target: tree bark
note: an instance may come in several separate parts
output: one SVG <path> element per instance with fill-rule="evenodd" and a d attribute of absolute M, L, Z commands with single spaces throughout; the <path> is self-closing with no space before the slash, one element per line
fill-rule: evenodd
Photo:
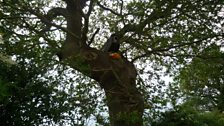
<path fill-rule="evenodd" d="M 65 43 L 62 48 L 61 52 L 61 56 L 62 60 L 67 60 L 70 66 L 86 75 L 96 80 L 104 90 L 106 95 L 107 103 L 109 109 L 109 113 L 111 126 L 142 126 L 143 120 L 142 122 L 143 108 L 144 110 L 142 94 L 137 90 L 135 82 L 137 73 L 135 68 L 133 64 L 123 57 L 120 59 L 114 59 L 110 58 L 109 53 L 98 50 L 87 46 L 86 42 L 82 41 L 81 36 L 82 38 L 82 17 L 81 13 L 83 5 L 83 0 L 72 0 L 74 1 L 65 0 L 67 3 L 67 8 L 68 13 L 67 22 L 67 28 L 69 32 L 67 34 Z M 70 32 L 75 33 L 71 34 Z"/>

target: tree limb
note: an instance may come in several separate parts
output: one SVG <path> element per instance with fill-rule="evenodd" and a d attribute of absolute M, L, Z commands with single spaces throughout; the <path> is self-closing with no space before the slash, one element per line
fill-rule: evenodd
<path fill-rule="evenodd" d="M 88 45 L 89 47 L 92 43 L 94 39 L 96 34 L 99 32 L 100 28 L 97 28 L 97 29 L 93 35 L 92 36 L 89 42 L 88 41 Z"/>
<path fill-rule="evenodd" d="M 132 60 L 131 62 L 133 63 L 134 62 L 138 59 L 148 56 L 154 53 L 169 51 L 170 49 L 179 48 L 185 46 L 191 46 L 189 45 L 200 43 L 207 39 L 208 39 L 208 37 L 204 37 L 204 38 L 199 39 L 201 40 L 191 42 L 178 44 L 176 45 L 171 45 L 163 48 L 159 47 L 151 50 L 152 51 L 146 51 L 144 54 L 137 56 L 133 59 Z M 209 38 L 219 37 L 221 35 L 212 35 L 214 36 L 209 36 Z"/>
<path fill-rule="evenodd" d="M 59 29 L 61 29 L 61 30 L 70 34 L 74 37 L 79 39 L 81 38 L 69 30 L 68 29 L 56 24 L 51 22 L 52 21 L 49 21 L 47 17 L 39 13 L 34 11 L 35 10 L 29 9 L 28 11 L 36 16 L 38 17 L 36 18 L 38 18 L 44 23 L 47 25 L 53 26 Z"/>
<path fill-rule="evenodd" d="M 109 11 L 114 14 L 118 16 L 122 16 L 122 15 L 109 8 L 106 7 L 101 4 L 99 3 L 101 2 L 97 2 L 97 5 L 103 9 Z"/>
<path fill-rule="evenodd" d="M 87 36 L 89 24 L 89 17 L 93 9 L 94 1 L 95 0 L 90 0 L 89 10 L 88 10 L 87 14 L 86 14 L 83 16 L 85 20 L 84 23 L 84 27 L 82 33 L 82 41 L 85 42 L 87 41 Z"/>
<path fill-rule="evenodd" d="M 64 8 L 52 8 L 52 9 L 48 11 L 47 15 L 45 17 L 49 20 L 47 21 L 52 22 L 52 20 L 58 16 L 62 16 L 66 18 L 68 17 L 68 13 L 66 9 Z M 52 25 L 51 25 L 48 23 L 46 23 L 46 29 L 45 27 L 42 31 L 44 32 L 49 31 Z"/>
<path fill-rule="evenodd" d="M 85 7 L 86 3 L 88 0 L 62 0 L 65 1 L 68 6 L 74 7 L 78 7 L 82 8 Z M 79 4 L 78 6 L 76 5 Z"/>
<path fill-rule="evenodd" d="M 120 36 L 123 36 L 125 33 L 130 32 L 142 31 L 142 29 L 144 29 L 146 25 L 157 20 L 158 19 L 163 18 L 171 14 L 172 13 L 172 9 L 176 7 L 178 5 L 178 1 L 173 2 L 169 3 L 169 4 L 166 9 L 162 11 L 160 10 L 154 10 L 151 14 L 147 16 L 149 18 L 147 18 L 141 22 L 137 24 L 128 24 L 123 27 L 119 32 Z"/>

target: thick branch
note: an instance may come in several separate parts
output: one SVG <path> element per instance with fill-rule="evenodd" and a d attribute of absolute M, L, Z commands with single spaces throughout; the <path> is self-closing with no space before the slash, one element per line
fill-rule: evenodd
<path fill-rule="evenodd" d="M 67 5 L 73 7 L 74 9 L 81 8 L 81 9 L 85 7 L 86 3 L 88 0 L 62 0 L 65 1 Z"/>
<path fill-rule="evenodd" d="M 82 10 L 85 5 L 87 0 L 66 0 L 67 5 L 66 9 L 68 13 L 67 23 L 67 27 L 68 31 L 70 31 L 76 35 L 78 36 L 76 37 L 72 36 L 74 35 L 68 34 L 66 35 L 66 39 L 64 44 L 62 48 L 61 57 L 62 59 L 67 58 L 68 58 L 75 55 L 83 48 L 87 46 L 86 41 L 82 40 L 83 35 L 82 32 L 82 27 L 83 23 L 82 22 L 83 14 Z M 85 36 L 84 39 L 86 39 Z M 88 29 L 88 26 L 87 27 Z"/>

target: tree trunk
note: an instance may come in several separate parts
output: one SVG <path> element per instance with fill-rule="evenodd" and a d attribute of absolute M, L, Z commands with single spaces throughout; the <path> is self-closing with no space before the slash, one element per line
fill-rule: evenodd
<path fill-rule="evenodd" d="M 143 108 L 144 110 L 143 104 L 143 100 L 142 96 L 136 87 L 135 83 L 137 74 L 134 65 L 124 58 L 118 59 L 113 59 L 109 57 L 109 53 L 104 52 L 88 47 L 86 43 L 82 41 L 81 37 L 81 32 L 82 26 L 81 22 L 82 18 L 81 13 L 80 14 L 82 8 L 77 4 L 81 0 L 73 0 L 73 3 L 69 0 L 65 0 L 67 3 L 67 10 L 70 16 L 67 19 L 67 29 L 75 34 L 67 33 L 66 40 L 61 52 L 61 58 L 68 61 L 70 66 L 86 75 L 96 80 L 101 86 L 104 90 L 106 95 L 107 103 L 109 109 L 109 113 L 111 126 L 142 126 L 143 120 L 142 122 Z"/>
<path fill-rule="evenodd" d="M 107 104 L 109 108 L 109 113 L 111 121 L 111 125 L 114 126 L 142 126 L 143 101 L 141 94 L 138 91 L 135 84 L 136 75 L 136 71 L 134 65 L 129 62 L 125 59 L 118 60 L 108 59 L 109 65 L 110 63 L 110 68 L 106 71 L 103 72 L 100 76 L 101 79 L 99 81 L 102 87 L 105 91 L 107 100 Z"/>

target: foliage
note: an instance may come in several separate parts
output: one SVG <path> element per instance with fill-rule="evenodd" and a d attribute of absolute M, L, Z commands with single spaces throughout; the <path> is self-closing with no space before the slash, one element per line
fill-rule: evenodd
<path fill-rule="evenodd" d="M 222 126 L 224 122 L 224 114 L 219 111 L 216 110 L 208 112 L 203 111 L 199 111 L 195 109 L 195 108 L 191 106 L 193 104 L 189 104 L 187 103 L 177 107 L 175 110 L 171 110 L 164 113 L 163 114 L 162 118 L 156 122 L 152 123 L 152 126 L 181 126 L 179 125 L 188 126 Z"/>
<path fill-rule="evenodd" d="M 224 117 L 223 112 L 223 87 L 222 89 L 223 81 L 223 53 L 219 45 L 211 44 L 206 48 L 199 53 L 195 58 L 181 69 L 179 74 L 176 77 L 174 82 L 169 86 L 169 90 L 167 90 L 168 95 L 171 103 L 172 109 L 161 114 L 160 119 L 152 123 L 152 126 L 164 126 L 168 125 L 173 126 L 177 126 L 181 125 L 188 126 L 211 126 L 215 125 L 218 126 L 222 126 Z M 180 99 L 182 102 L 177 103 Z"/>
<path fill-rule="evenodd" d="M 1 99 L 0 103 L 1 105 L 0 109 L 1 113 L 0 116 L 1 120 L 1 125 L 37 125 L 41 124 L 45 125 L 49 125 L 53 123 L 58 124 L 68 124 L 72 125 L 79 124 L 83 124 L 85 119 L 89 117 L 91 113 L 89 112 L 95 111 L 96 103 L 95 99 L 93 100 L 88 100 L 88 97 L 96 97 L 95 94 L 85 94 L 92 91 L 84 90 L 82 89 L 83 85 L 76 84 L 76 87 L 66 85 L 62 78 L 59 79 L 62 81 L 57 81 L 52 78 L 56 77 L 60 77 L 50 75 L 50 76 L 44 78 L 39 76 L 40 74 L 39 68 L 29 68 L 27 65 L 26 68 L 18 66 L 7 66 L 8 64 L 1 63 L 1 86 L 5 88 L 0 89 L 5 91 L 1 93 Z M 70 120 L 70 118 L 77 119 L 81 120 L 76 122 L 67 121 L 65 120 Z M 66 86 L 59 86 L 62 82 Z M 77 94 L 71 93 L 75 91 L 77 92 Z M 81 118 L 78 114 L 82 115 Z"/>
<path fill-rule="evenodd" d="M 178 77 L 178 81 L 181 85 L 181 89 L 190 97 L 193 99 L 198 101 L 197 103 L 200 107 L 201 109 L 208 110 L 218 109 L 218 110 L 222 111 L 224 110 L 223 105 L 224 95 L 223 93 L 224 89 L 223 84 L 224 76 L 223 70 L 224 72 L 224 61 L 223 63 L 224 58 L 224 54 L 221 50 L 219 46 L 213 44 L 208 47 L 204 49 L 201 53 L 199 53 L 198 57 L 195 57 L 190 64 L 185 66 L 181 71 Z"/>
<path fill-rule="evenodd" d="M 126 123 L 124 124 L 130 125 L 136 122 L 140 122 L 138 121 L 142 119 L 138 118 L 137 114 L 138 116 L 138 113 L 136 112 L 134 112 L 130 114 L 125 113 L 121 113 L 116 117 L 116 121 L 117 120 L 124 122 Z"/>

